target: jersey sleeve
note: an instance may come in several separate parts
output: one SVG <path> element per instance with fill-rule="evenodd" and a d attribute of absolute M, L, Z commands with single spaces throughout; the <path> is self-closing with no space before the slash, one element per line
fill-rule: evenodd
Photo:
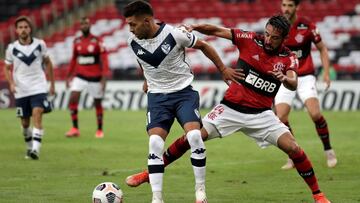
<path fill-rule="evenodd" d="M 5 63 L 9 65 L 12 64 L 13 64 L 13 58 L 12 51 L 13 45 L 11 44 L 10 43 L 6 50 L 5 55 Z"/>
<path fill-rule="evenodd" d="M 181 46 L 189 48 L 193 47 L 196 43 L 197 39 L 196 35 L 192 34 L 194 33 L 189 32 L 183 27 L 176 27 L 172 33 L 175 39 Z"/>
<path fill-rule="evenodd" d="M 42 56 L 45 57 L 49 57 L 48 50 L 46 44 L 44 40 L 40 40 L 40 44 L 42 52 Z"/>
<path fill-rule="evenodd" d="M 110 74 L 109 68 L 108 57 L 107 51 L 102 41 L 100 39 L 98 42 L 100 58 L 101 58 L 102 70 L 102 75 L 106 77 L 108 77 Z"/>
<path fill-rule="evenodd" d="M 296 73 L 298 72 L 299 62 L 297 56 L 293 53 L 291 53 L 289 57 L 289 64 L 286 69 L 285 72 L 289 70 L 292 70 L 296 72 Z"/>
<path fill-rule="evenodd" d="M 232 38 L 233 44 L 237 46 L 237 47 L 241 47 L 243 43 L 247 40 L 249 40 L 253 39 L 254 35 L 254 33 L 253 32 L 249 32 L 239 29 L 231 29 L 232 34 Z"/>
<path fill-rule="evenodd" d="M 309 28 L 311 33 L 310 36 L 311 34 L 311 39 L 315 44 L 321 41 L 322 40 L 318 29 L 314 23 L 311 23 Z"/>

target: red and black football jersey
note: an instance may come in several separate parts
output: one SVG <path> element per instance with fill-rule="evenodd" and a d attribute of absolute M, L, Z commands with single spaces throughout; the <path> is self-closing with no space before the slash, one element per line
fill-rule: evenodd
<path fill-rule="evenodd" d="M 238 66 L 244 70 L 245 76 L 245 80 L 240 82 L 241 84 L 232 83 L 225 93 L 224 99 L 234 104 L 247 107 L 259 109 L 267 108 L 271 108 L 273 100 L 281 84 L 281 82 L 273 77 L 268 71 L 276 71 L 281 70 L 285 75 L 287 70 L 292 70 L 297 71 L 298 66 L 298 62 L 296 57 L 289 49 L 284 46 L 280 47 L 278 53 L 269 54 L 264 51 L 264 39 L 262 35 L 259 35 L 254 32 L 247 32 L 237 29 L 233 29 L 232 32 L 234 46 L 235 44 L 240 52 Z"/>
<path fill-rule="evenodd" d="M 74 40 L 73 49 L 73 54 L 70 65 L 69 69 L 70 72 L 74 71 L 76 76 L 78 76 L 84 79 L 93 80 L 100 80 L 101 77 L 108 74 L 108 64 L 107 55 L 105 50 L 100 39 L 90 34 L 87 37 L 83 36 L 79 37 Z"/>
<path fill-rule="evenodd" d="M 303 17 L 298 17 L 291 27 L 289 35 L 284 44 L 294 53 L 298 56 L 299 64 L 298 74 L 299 76 L 311 74 L 314 74 L 315 70 L 314 69 L 314 65 L 311 56 L 311 48 L 312 42 L 315 44 L 321 41 L 321 37 L 315 24 L 309 20 Z"/>

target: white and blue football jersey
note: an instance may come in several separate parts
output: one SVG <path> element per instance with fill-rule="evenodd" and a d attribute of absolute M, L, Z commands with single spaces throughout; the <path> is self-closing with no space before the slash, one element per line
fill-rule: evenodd
<path fill-rule="evenodd" d="M 194 77 L 191 71 L 191 68 L 185 56 L 185 47 L 192 48 L 195 44 L 198 38 L 193 34 L 188 32 L 184 29 L 178 28 L 165 24 L 160 24 L 160 28 L 154 38 L 148 39 L 138 39 L 134 34 L 130 37 L 128 42 L 130 47 L 136 56 L 139 63 L 143 69 L 145 78 L 146 78 L 148 86 L 148 91 L 152 93 L 169 93 L 178 91 L 190 85 Z"/>
<path fill-rule="evenodd" d="M 22 45 L 18 40 L 10 44 L 6 50 L 5 63 L 9 65 L 13 64 L 13 73 L 12 75 L 15 83 L 16 89 L 15 98 L 20 98 L 33 95 L 47 92 L 47 82 L 45 74 L 43 67 L 43 58 L 48 57 L 46 45 L 44 41 L 36 38 L 32 38 L 31 44 L 27 45 Z"/>

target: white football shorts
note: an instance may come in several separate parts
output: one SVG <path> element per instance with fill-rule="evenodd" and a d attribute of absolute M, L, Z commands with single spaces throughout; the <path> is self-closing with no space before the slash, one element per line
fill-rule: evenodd
<path fill-rule="evenodd" d="M 256 114 L 248 114 L 239 112 L 230 108 L 223 104 L 217 104 L 203 119 L 203 126 L 207 131 L 209 135 L 208 140 L 217 137 L 224 137 L 232 134 L 239 131 L 243 132 L 246 135 L 254 139 L 261 148 L 267 147 L 270 144 L 277 146 L 277 141 L 279 137 L 285 133 L 289 132 L 288 127 L 284 125 L 274 113 L 272 110 L 267 110 L 263 112 Z"/>
<path fill-rule="evenodd" d="M 316 79 L 314 75 L 305 75 L 307 76 L 302 76 L 298 77 L 298 84 L 297 89 L 296 91 L 292 91 L 284 87 L 284 85 L 281 85 L 279 90 L 275 98 L 275 105 L 282 103 L 285 103 L 291 106 L 294 99 L 296 95 L 296 92 L 299 96 L 299 97 L 303 103 L 308 99 L 311 98 L 316 98 L 318 99 L 317 87 L 316 86 Z"/>
<path fill-rule="evenodd" d="M 76 91 L 80 92 L 86 89 L 89 94 L 94 98 L 99 99 L 103 98 L 104 93 L 102 90 L 101 83 L 99 82 L 93 82 L 87 81 L 78 77 L 74 77 L 72 81 L 70 91 Z"/>

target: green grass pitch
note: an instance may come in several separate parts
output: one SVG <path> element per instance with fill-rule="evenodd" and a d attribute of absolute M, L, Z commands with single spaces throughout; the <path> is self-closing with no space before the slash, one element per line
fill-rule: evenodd
<path fill-rule="evenodd" d="M 148 140 L 145 130 L 145 111 L 134 112 L 113 110 L 105 112 L 105 119 L 104 123 L 105 135 L 104 139 L 96 139 L 94 135 L 96 128 L 94 110 L 84 110 L 79 112 L 79 118 L 81 133 L 80 138 L 65 138 L 64 134 L 70 127 L 70 114 L 66 111 L 56 111 L 44 117 L 45 136 L 39 161 L 24 160 L 25 145 L 21 133 L 19 120 L 15 116 L 15 109 L 0 110 L 0 203 L 87 203 L 91 202 L 92 189 L 100 182 L 109 181 L 117 183 L 124 190 L 124 203 L 148 203 L 151 199 L 151 192 L 149 184 L 145 184 L 137 188 L 130 188 L 125 185 L 124 180 L 128 175 L 140 171 L 146 167 L 147 160 Z M 207 150 L 207 194 L 210 203 L 309 203 L 313 202 L 310 191 L 295 170 L 285 171 L 280 170 L 281 165 L 285 163 L 286 157 L 281 151 L 274 147 L 260 150 L 253 141 L 239 132 L 229 137 L 222 139 L 217 139 L 206 142 Z M 330 128 L 332 144 L 337 153 L 339 162 L 337 167 L 333 169 L 327 169 L 321 143 L 316 134 L 315 129 L 306 112 L 292 112 L 290 120 L 298 142 L 303 148 L 312 161 L 321 188 L 334 203 L 353 203 L 360 202 L 360 121 L 360 112 L 324 112 Z M 193 174 L 189 158 L 189 152 L 179 160 L 166 169 L 164 180 L 164 195 L 166 203 L 187 203 L 194 202 L 194 187 Z M 181 128 L 175 124 L 166 142 L 166 147 L 182 133 Z"/>

